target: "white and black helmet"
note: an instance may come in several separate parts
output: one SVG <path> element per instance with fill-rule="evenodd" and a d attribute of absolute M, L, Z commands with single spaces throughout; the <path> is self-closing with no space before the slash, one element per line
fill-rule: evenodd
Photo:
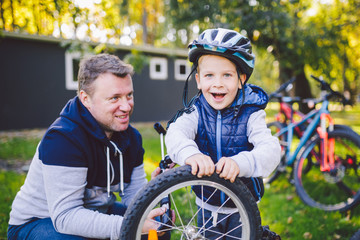
<path fill-rule="evenodd" d="M 197 40 L 195 40 L 190 44 L 188 45 L 189 51 L 189 61 L 197 64 L 199 57 L 205 54 L 212 54 L 221 56 L 225 57 L 234 62 L 236 66 L 240 69 L 241 73 L 245 73 L 247 77 L 246 80 L 248 80 L 252 73 L 254 68 L 255 56 L 252 52 L 252 47 L 249 39 L 246 37 L 233 30 L 219 28 L 217 29 L 209 29 L 200 34 Z"/>

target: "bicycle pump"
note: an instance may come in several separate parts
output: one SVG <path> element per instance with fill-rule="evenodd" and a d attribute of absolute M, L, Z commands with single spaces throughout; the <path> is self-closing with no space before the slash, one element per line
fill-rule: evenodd
<path fill-rule="evenodd" d="M 159 122 L 158 122 L 154 124 L 154 129 L 158 132 L 160 136 L 161 152 L 162 159 L 159 164 L 160 170 L 161 168 L 161 173 L 165 171 L 169 166 L 172 162 L 168 155 L 165 156 L 164 151 L 164 135 L 166 134 L 166 130 L 163 127 Z M 158 231 L 167 229 L 171 227 L 172 225 L 172 220 L 171 222 L 172 215 L 170 197 L 170 195 L 169 195 L 165 197 L 160 201 L 160 206 L 166 208 L 166 213 L 161 216 L 160 217 L 160 222 L 163 223 L 158 229 Z"/>

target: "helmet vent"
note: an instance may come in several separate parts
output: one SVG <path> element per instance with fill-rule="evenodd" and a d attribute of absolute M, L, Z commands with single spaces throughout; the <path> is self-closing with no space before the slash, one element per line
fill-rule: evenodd
<path fill-rule="evenodd" d="M 218 30 L 214 30 L 216 31 L 212 31 L 211 34 L 211 38 L 214 40 L 216 37 L 218 33 Z"/>
<path fill-rule="evenodd" d="M 240 46 L 247 45 L 249 41 L 249 40 L 245 38 L 242 38 L 237 42 L 236 46 Z M 243 47 L 247 47 L 249 46 L 245 46 Z"/>
<path fill-rule="evenodd" d="M 226 42 L 231 39 L 231 38 L 236 36 L 237 34 L 233 32 L 229 32 L 224 36 L 223 41 L 224 42 Z"/>

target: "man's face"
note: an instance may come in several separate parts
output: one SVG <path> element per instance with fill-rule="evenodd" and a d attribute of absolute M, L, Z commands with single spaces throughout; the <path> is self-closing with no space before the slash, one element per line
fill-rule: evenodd
<path fill-rule="evenodd" d="M 234 100 L 236 96 L 237 92 L 241 87 L 240 80 L 239 80 L 235 64 L 226 58 L 220 56 L 212 55 L 205 55 L 199 58 L 199 67 L 198 65 L 199 72 L 195 75 L 198 89 L 201 90 L 204 96 L 207 101 L 214 109 L 219 110 L 223 109 L 230 106 Z M 246 78 L 246 74 L 241 74 L 240 78 L 244 82 Z"/>
<path fill-rule="evenodd" d="M 134 105 L 133 88 L 132 79 L 130 75 L 128 75 L 124 78 L 118 77 L 110 73 L 102 73 L 93 83 L 93 93 L 91 96 L 82 90 L 80 93 L 80 98 L 85 107 L 86 107 L 101 126 L 105 132 L 108 138 L 111 138 L 113 131 L 123 131 L 127 129 L 129 124 L 130 116 L 132 113 Z"/>

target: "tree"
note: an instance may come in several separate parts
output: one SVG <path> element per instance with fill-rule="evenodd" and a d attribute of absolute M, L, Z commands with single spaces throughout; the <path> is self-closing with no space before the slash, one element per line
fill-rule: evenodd
<path fill-rule="evenodd" d="M 194 1 L 190 0 L 167 0 L 163 1 L 149 0 L 90 0 L 86 1 L 72 0 L 0 0 L 0 28 L 5 31 L 22 32 L 95 42 L 118 44 L 147 44 L 155 46 L 186 48 L 190 40 L 196 38 L 199 33 L 208 28 L 224 27 L 237 30 L 250 38 L 257 51 L 262 56 L 267 52 L 273 56 L 274 62 L 278 64 L 280 82 L 284 82 L 295 75 L 297 79 L 295 89 L 295 95 L 306 98 L 311 96 L 310 86 L 306 76 L 309 72 L 324 75 L 336 85 L 339 90 L 348 91 L 353 98 L 359 93 L 360 63 L 359 32 L 360 0 L 329 0 L 324 3 L 320 0 L 313 1 L 309 0 L 203 0 Z"/>
<path fill-rule="evenodd" d="M 342 1 L 338 0 L 332 3 L 322 4 L 318 1 L 302 0 L 265 0 L 261 1 L 251 0 L 243 0 L 237 1 L 223 0 L 214 2 L 210 0 L 202 1 L 181 0 L 183 1 L 170 0 L 174 27 L 183 25 L 190 26 L 195 23 L 201 28 L 214 27 L 226 27 L 234 29 L 248 36 L 260 51 L 265 50 L 272 54 L 279 65 L 279 77 L 281 82 L 285 82 L 292 77 L 296 76 L 295 95 L 305 98 L 312 96 L 309 82 L 306 77 L 305 71 L 309 68 L 312 72 L 323 73 L 329 71 L 334 75 L 333 64 L 329 64 L 330 58 L 335 65 L 341 65 L 342 74 L 343 84 L 348 91 L 354 96 L 358 81 L 350 80 L 359 78 L 357 61 L 358 57 L 348 54 L 353 53 L 354 47 L 359 45 L 357 36 L 359 31 L 358 23 L 359 15 L 359 0 Z M 336 24 L 330 19 L 341 19 L 343 23 Z M 329 11 L 330 7 L 334 16 L 330 17 L 324 13 Z M 307 111 L 307 107 L 303 104 L 300 110 Z M 211 6 L 205 12 L 201 6 Z M 324 61 L 325 57 L 329 61 Z M 322 62 L 327 64 L 317 63 Z"/>
<path fill-rule="evenodd" d="M 161 36 L 165 35 L 164 30 L 165 21 L 164 12 L 164 1 L 148 0 L 134 0 L 130 1 L 126 0 L 122 0 L 120 13 L 126 20 L 127 26 L 132 26 L 131 30 L 133 34 L 135 33 L 137 37 L 135 40 L 135 43 L 140 44 L 145 44 L 156 45 L 157 41 Z"/>
<path fill-rule="evenodd" d="M 360 0 L 341 1 L 338 0 L 319 8 L 318 13 L 309 19 L 309 23 L 314 30 L 314 34 L 318 40 L 316 46 L 324 51 L 317 51 L 317 56 L 311 59 L 310 66 L 315 70 L 320 69 L 320 73 L 337 85 L 338 90 L 350 93 L 351 100 L 354 102 L 359 91 L 360 73 L 360 44 L 359 37 L 360 27 L 359 23 L 360 7 Z"/>

